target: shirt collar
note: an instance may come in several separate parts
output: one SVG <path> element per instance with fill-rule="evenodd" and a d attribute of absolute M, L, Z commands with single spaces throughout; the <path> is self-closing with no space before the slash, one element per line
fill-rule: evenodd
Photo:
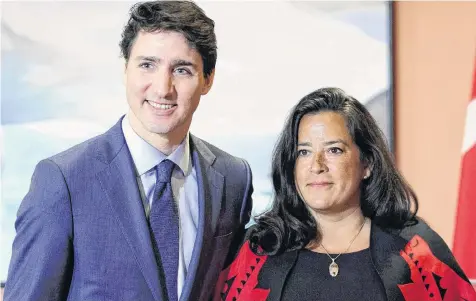
<path fill-rule="evenodd" d="M 152 169 L 165 159 L 168 159 L 175 163 L 180 169 L 184 176 L 188 176 L 191 170 L 192 165 L 192 161 L 190 157 L 190 147 L 189 136 L 188 132 L 184 139 L 174 152 L 172 152 L 168 157 L 139 136 L 132 128 L 127 114 L 122 121 L 122 129 L 129 149 L 137 171 L 138 175 L 141 176 Z"/>

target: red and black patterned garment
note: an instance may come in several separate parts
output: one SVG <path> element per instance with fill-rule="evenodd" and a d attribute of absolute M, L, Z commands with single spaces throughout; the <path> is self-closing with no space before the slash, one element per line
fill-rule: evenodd
<path fill-rule="evenodd" d="M 253 253 L 247 240 L 242 246 L 234 260 L 220 275 L 213 301 L 287 301 L 291 295 L 298 301 L 342 300 L 342 294 L 354 297 L 372 294 L 381 300 L 396 301 L 476 301 L 476 293 L 445 243 L 426 223 L 419 219 L 416 224 L 397 230 L 383 229 L 372 223 L 370 242 L 370 248 L 361 252 L 362 259 L 359 264 L 366 262 L 368 266 L 360 279 L 352 277 L 353 281 L 362 281 L 349 286 L 329 285 L 325 278 L 316 278 L 317 283 L 310 289 L 308 281 L 296 281 L 296 275 L 300 275 L 304 272 L 310 273 L 310 270 L 303 266 L 302 259 L 303 250 L 286 252 L 275 256 L 260 256 Z M 324 266 L 315 270 L 328 273 L 328 262 Z M 307 255 L 310 266 L 317 263 Z M 340 273 L 344 273 L 345 265 L 341 262 Z M 373 278 L 374 284 L 365 283 Z M 363 256 L 368 250 L 368 257 Z M 350 297 L 344 300 L 355 300 Z M 336 280 L 339 276 L 331 280 Z"/>

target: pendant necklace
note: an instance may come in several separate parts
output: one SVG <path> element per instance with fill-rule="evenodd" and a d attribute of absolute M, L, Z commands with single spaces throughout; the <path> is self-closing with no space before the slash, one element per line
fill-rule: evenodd
<path fill-rule="evenodd" d="M 334 258 L 332 257 L 323 245 L 322 243 L 320 244 L 328 256 L 331 260 L 332 261 L 329 266 L 329 272 L 332 277 L 336 277 L 338 275 L 339 271 L 339 267 L 337 263 L 335 261 L 338 257 L 349 250 L 352 244 L 357 237 L 360 233 L 362 229 L 366 222 L 366 219 L 364 219 L 364 221 L 361 226 L 359 230 L 355 236 L 354 236 L 349 245 L 345 251 L 339 254 Z"/>

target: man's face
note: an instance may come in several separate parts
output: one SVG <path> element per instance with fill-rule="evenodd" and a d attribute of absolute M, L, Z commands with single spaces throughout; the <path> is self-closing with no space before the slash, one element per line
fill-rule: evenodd
<path fill-rule="evenodd" d="M 125 82 L 127 99 L 130 109 L 131 124 L 137 132 L 149 133 L 169 136 L 177 133 L 181 135 L 186 133 L 190 126 L 193 114 L 198 106 L 201 96 L 207 94 L 213 82 L 213 72 L 206 79 L 203 72 L 203 61 L 198 51 L 190 47 L 186 39 L 181 33 L 170 31 L 145 32 L 141 30 L 133 43 L 130 55 L 125 70 Z"/>

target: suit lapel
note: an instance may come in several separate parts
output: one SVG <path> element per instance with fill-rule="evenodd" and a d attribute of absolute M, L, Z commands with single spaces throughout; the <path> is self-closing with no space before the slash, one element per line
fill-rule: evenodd
<path fill-rule="evenodd" d="M 192 159 L 196 170 L 197 178 L 199 209 L 199 220 L 196 239 L 186 279 L 180 300 L 198 300 L 202 288 L 204 284 L 200 280 L 201 276 L 199 271 L 207 271 L 210 258 L 210 252 L 212 252 L 209 247 L 212 241 L 218 221 L 223 193 L 224 177 L 216 170 L 212 166 L 216 158 L 215 156 L 201 140 L 191 135 L 191 139 Z"/>
<path fill-rule="evenodd" d="M 160 290 L 159 273 L 152 246 L 150 234 L 145 215 L 143 206 L 138 188 L 133 162 L 124 138 L 121 127 L 121 120 L 106 135 L 109 145 L 105 145 L 104 150 L 100 153 L 100 157 L 106 161 L 107 167 L 96 175 L 105 194 L 112 208 L 112 213 L 117 217 L 118 225 L 124 235 L 129 246 L 132 250 L 135 258 L 156 301 L 163 300 L 162 291 Z"/>
<path fill-rule="evenodd" d="M 268 256 L 267 262 L 265 264 L 266 269 L 263 269 L 263 273 L 259 277 L 260 288 L 266 289 L 270 288 L 270 292 L 267 299 L 269 301 L 277 301 L 281 300 L 281 297 L 286 280 L 288 275 L 294 266 L 298 257 L 298 250 L 286 252 L 278 256 Z"/>
<path fill-rule="evenodd" d="M 385 289 L 388 300 L 393 301 L 404 300 L 400 290 L 397 284 L 404 284 L 410 282 L 410 271 L 400 252 L 406 245 L 407 241 L 399 236 L 382 230 L 382 229 L 373 223 L 372 222 L 370 246 L 372 261 L 381 279 Z"/>

